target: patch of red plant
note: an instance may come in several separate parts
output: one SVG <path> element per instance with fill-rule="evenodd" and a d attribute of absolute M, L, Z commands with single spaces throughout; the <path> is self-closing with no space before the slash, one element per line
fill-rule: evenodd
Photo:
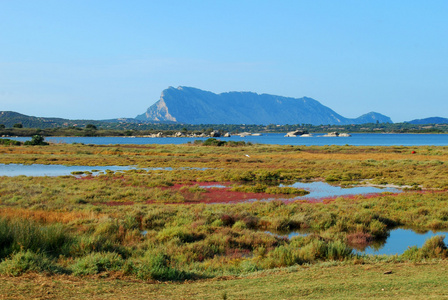
<path fill-rule="evenodd" d="M 347 238 L 347 244 L 353 248 L 363 251 L 368 246 L 374 241 L 373 237 L 371 234 L 362 232 L 354 232 L 356 233 L 351 233 L 347 235 L 346 240 Z"/>
<path fill-rule="evenodd" d="M 190 193 L 187 191 L 182 191 L 182 194 L 187 201 L 179 204 L 192 203 L 206 203 L 210 204 L 225 203 L 240 203 L 249 201 L 285 199 L 285 195 L 274 195 L 263 193 L 251 193 L 235 191 L 231 191 L 230 182 L 191 182 L 187 184 L 176 184 L 170 187 L 165 188 L 163 189 L 179 190 L 183 187 L 193 187 L 194 185 L 198 185 L 203 188 L 206 188 L 207 192 L 201 193 L 200 199 L 194 199 L 193 197 L 194 193 Z M 152 203 L 149 200 L 148 203 Z M 224 186 L 226 187 L 219 187 Z"/>
<path fill-rule="evenodd" d="M 113 206 L 127 206 L 132 205 L 135 203 L 133 202 L 117 202 L 109 201 L 111 202 L 107 202 L 95 203 L 95 205 L 102 204 L 100 205 Z"/>
<path fill-rule="evenodd" d="M 381 196 L 383 194 L 381 193 L 368 193 L 370 194 L 355 195 L 335 196 L 331 197 L 317 198 L 310 198 L 295 200 L 285 200 L 282 202 L 288 203 L 299 202 L 318 203 L 322 203 L 326 204 L 330 203 L 339 198 L 353 200 L 358 200 L 361 196 L 363 200 L 364 199 L 369 199 Z M 397 196 L 401 194 L 402 193 L 394 193 L 389 195 L 393 196 Z"/>
<path fill-rule="evenodd" d="M 230 187 L 232 183 L 230 182 L 204 182 L 192 181 L 187 184 L 185 183 L 177 183 L 170 187 L 172 188 L 179 189 L 185 186 L 188 187 L 192 187 L 196 185 L 197 185 L 204 188 L 212 188 L 216 186 L 219 186 Z M 218 188 L 222 188 L 220 187 L 215 187 Z"/>

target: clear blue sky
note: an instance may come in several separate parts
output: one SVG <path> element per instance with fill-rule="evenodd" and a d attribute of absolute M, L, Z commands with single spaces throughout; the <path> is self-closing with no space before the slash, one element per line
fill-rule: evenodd
<path fill-rule="evenodd" d="M 346 117 L 355 117 L 371 111 L 383 113 L 398 122 L 433 116 L 448 117 L 448 1 L 381 0 L 361 1 L 329 0 L 261 1 L 183 1 L 45 0 L 0 0 L 0 110 L 10 110 L 36 116 L 93 119 L 135 117 L 159 99 L 161 91 L 169 86 L 190 86 L 217 93 L 229 91 L 248 91 L 292 97 L 312 97 Z"/>

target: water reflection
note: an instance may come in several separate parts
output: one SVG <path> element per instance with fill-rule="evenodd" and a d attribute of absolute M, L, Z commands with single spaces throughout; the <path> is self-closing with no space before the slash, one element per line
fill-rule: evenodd
<path fill-rule="evenodd" d="M 382 254 L 390 255 L 401 254 L 409 248 L 413 246 L 422 247 L 426 240 L 434 236 L 439 235 L 447 235 L 448 232 L 438 231 L 428 231 L 423 233 L 415 231 L 411 229 L 401 228 L 391 230 L 389 235 L 386 239 L 382 240 L 375 241 L 363 249 L 356 249 L 358 253 L 366 254 L 379 255 L 384 255 Z M 448 240 L 445 238 L 445 244 Z"/>
<path fill-rule="evenodd" d="M 448 231 L 418 231 L 414 229 L 404 228 L 398 228 L 389 231 L 389 235 L 385 238 L 373 240 L 367 244 L 363 243 L 357 244 L 349 244 L 355 250 L 354 252 L 359 254 L 380 255 L 398 255 L 402 254 L 410 247 L 416 246 L 421 249 L 426 240 L 434 236 L 441 235 L 448 236 Z M 296 230 L 296 231 L 283 232 L 265 231 L 264 232 L 279 238 L 286 238 L 290 239 L 299 236 L 309 236 L 313 231 Z M 447 243 L 448 239 L 445 237 L 445 243 Z"/>
<path fill-rule="evenodd" d="M 75 166 L 55 165 L 51 165 L 33 164 L 29 165 L 17 164 L 0 164 L 0 176 L 19 176 L 23 175 L 28 176 L 61 176 L 75 174 L 79 174 L 87 172 L 91 173 L 92 175 L 96 175 L 102 172 L 111 171 L 118 171 L 129 170 L 133 167 L 125 166 Z"/>
<path fill-rule="evenodd" d="M 138 168 L 135 166 L 76 166 L 54 165 L 33 164 L 29 165 L 17 164 L 0 164 L 0 176 L 22 176 L 20 175 L 29 176 L 54 176 L 77 175 L 87 174 L 96 175 L 109 171 L 117 171 L 140 170 L 148 171 L 153 170 L 162 170 L 171 171 L 175 169 L 170 167 L 162 168 L 164 167 L 150 168 Z M 204 170 L 209 168 L 177 168 L 180 170 Z"/>
<path fill-rule="evenodd" d="M 357 187 L 343 188 L 339 186 L 333 186 L 327 183 L 323 182 L 297 182 L 291 185 L 279 185 L 282 186 L 289 186 L 300 189 L 304 189 L 310 192 L 309 194 L 302 196 L 294 198 L 298 200 L 301 199 L 321 199 L 346 196 L 363 195 L 382 193 L 384 192 L 399 193 L 403 191 L 399 189 L 387 187 L 383 188 L 363 186 Z"/>

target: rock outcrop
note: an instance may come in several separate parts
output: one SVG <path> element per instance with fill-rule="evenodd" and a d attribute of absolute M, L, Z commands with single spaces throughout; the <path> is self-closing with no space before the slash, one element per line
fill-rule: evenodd
<path fill-rule="evenodd" d="M 303 136 L 301 135 L 306 134 L 309 132 L 301 130 L 297 130 L 295 131 L 289 132 L 284 136 L 287 137 L 292 137 Z"/>
<path fill-rule="evenodd" d="M 160 99 L 143 114 L 135 118 L 143 121 L 172 122 L 190 124 L 275 124 L 282 125 L 289 124 L 336 125 L 357 124 L 378 122 L 383 123 L 392 123 L 389 117 L 376 113 L 369 113 L 356 119 L 349 119 L 344 117 L 313 99 L 308 97 L 298 98 L 293 98 L 264 94 L 258 94 L 250 92 L 231 92 L 218 94 L 189 87 L 180 87 L 176 88 L 170 87 L 162 92 Z"/>

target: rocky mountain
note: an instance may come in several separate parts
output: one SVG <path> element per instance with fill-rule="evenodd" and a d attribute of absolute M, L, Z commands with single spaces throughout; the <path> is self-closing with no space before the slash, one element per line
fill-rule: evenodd
<path fill-rule="evenodd" d="M 416 124 L 414 125 L 431 124 L 448 124 L 448 118 L 436 117 L 428 117 L 430 118 L 419 119 L 413 120 L 405 123 Z"/>
<path fill-rule="evenodd" d="M 392 123 L 390 118 L 379 113 L 371 112 L 355 119 L 346 118 L 315 100 L 307 97 L 299 98 L 294 98 L 248 92 L 232 92 L 217 94 L 190 87 L 170 87 L 162 92 L 160 99 L 143 114 L 137 116 L 136 119 L 144 121 L 172 122 L 190 124 L 277 124 L 281 125 L 288 124 L 308 124 L 317 125 L 326 124 L 337 125 L 372 123 Z"/>

